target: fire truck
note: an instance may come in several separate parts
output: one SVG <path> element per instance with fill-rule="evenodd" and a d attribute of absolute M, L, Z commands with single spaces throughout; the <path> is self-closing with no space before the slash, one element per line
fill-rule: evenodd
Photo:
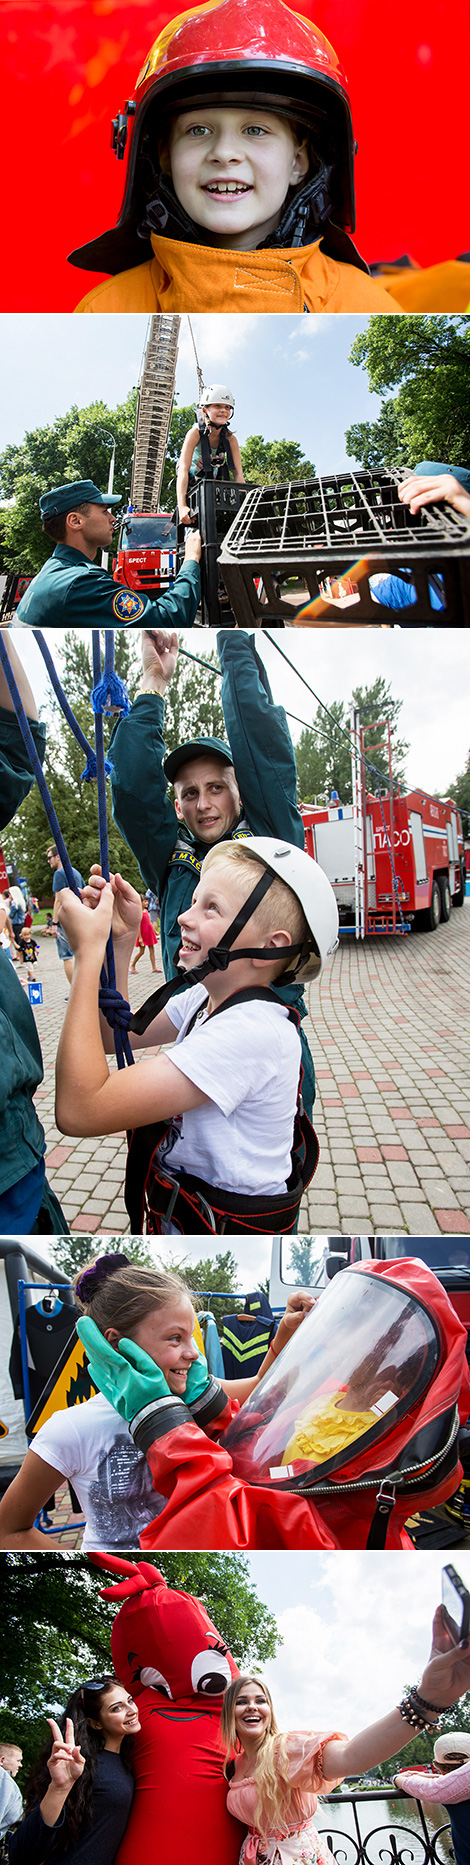
<path fill-rule="evenodd" d="M 159 509 L 162 483 L 174 396 L 180 317 L 157 314 L 150 318 L 138 395 L 129 506 L 121 524 L 117 554 L 113 568 L 114 579 L 126 587 L 155 597 L 172 586 L 176 572 L 176 529 L 171 513 Z"/>
<path fill-rule="evenodd" d="M 133 590 L 144 592 L 153 597 L 172 587 L 176 572 L 176 526 L 170 513 L 166 512 L 145 513 L 128 511 L 121 524 L 117 556 L 113 573 L 114 580 Z"/>
<path fill-rule="evenodd" d="M 376 795 L 366 787 L 367 766 L 375 746 L 365 746 L 357 712 L 353 707 L 351 724 L 353 803 L 343 806 L 336 797 L 328 806 L 317 804 L 302 807 L 307 852 L 319 862 L 332 884 L 338 904 L 340 928 L 355 927 L 357 939 L 376 934 L 406 934 L 417 915 L 421 925 L 433 931 L 450 917 L 452 907 L 462 907 L 465 899 L 465 859 L 461 815 L 453 799 L 440 800 L 417 788 L 406 793 L 393 781 L 390 733 L 387 723 L 377 722 L 373 729 L 381 731 L 388 742 L 389 784 L 378 784 Z"/>

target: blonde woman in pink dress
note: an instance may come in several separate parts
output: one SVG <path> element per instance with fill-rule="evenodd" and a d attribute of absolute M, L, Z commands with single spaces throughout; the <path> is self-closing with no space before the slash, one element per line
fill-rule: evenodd
<path fill-rule="evenodd" d="M 318 1833 L 314 1819 L 319 1793 L 329 1794 L 345 1775 L 358 1775 L 401 1751 L 421 1730 L 435 1727 L 442 1709 L 448 1707 L 470 1688 L 470 1640 L 460 1647 L 451 1646 L 439 1607 L 434 1619 L 431 1656 L 423 1672 L 420 1684 L 406 1692 L 400 1705 L 351 1739 L 336 1730 L 279 1732 L 270 1694 L 262 1680 L 242 1675 L 227 1688 L 222 1711 L 221 1738 L 226 1751 L 225 1771 L 228 1782 L 228 1810 L 249 1830 L 241 1848 L 240 1865 L 317 1865 L 332 1861 Z"/>

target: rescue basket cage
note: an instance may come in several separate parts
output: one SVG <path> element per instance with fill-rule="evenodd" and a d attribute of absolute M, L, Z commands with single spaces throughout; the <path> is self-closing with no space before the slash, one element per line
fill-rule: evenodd
<path fill-rule="evenodd" d="M 466 1391 L 465 1330 L 436 1278 L 422 1263 L 410 1258 L 397 1262 L 360 1264 L 346 1269 L 331 1282 L 305 1320 L 300 1334 L 288 1345 L 222 1437 L 223 1447 L 231 1454 L 235 1476 L 252 1484 L 315 1496 L 375 1488 L 386 1479 L 403 1495 L 427 1495 L 458 1469 L 459 1395 Z"/>
<path fill-rule="evenodd" d="M 201 534 L 201 624 L 206 627 L 233 626 L 234 622 L 229 599 L 218 565 L 220 548 L 229 529 L 236 520 L 248 493 L 257 490 L 250 484 L 241 485 L 221 478 L 202 476 L 195 486 L 189 488 L 188 503 L 192 521 Z M 184 526 L 178 523 L 178 568 L 182 562 L 184 553 Z"/>
<path fill-rule="evenodd" d="M 109 853 L 107 819 L 106 778 L 112 767 L 105 755 L 103 721 L 105 715 L 130 712 L 130 704 L 125 685 L 114 669 L 114 630 L 105 630 L 104 662 L 102 666 L 100 630 L 92 630 L 93 685 L 90 701 L 95 723 L 94 746 L 89 742 L 77 721 L 63 689 L 51 654 L 42 632 L 34 628 L 33 633 L 42 656 L 62 712 L 86 758 L 82 779 L 86 781 L 96 780 L 97 791 L 100 862 L 103 875 L 109 880 Z M 53 839 L 58 850 L 69 888 L 78 895 L 79 891 L 60 826 L 2 635 L 0 630 L 0 658 L 33 774 L 36 780 Z M 112 933 L 109 934 L 100 980 L 99 1004 L 113 1031 L 118 1068 L 134 1062 L 129 1036 L 131 1009 L 117 989 Z"/>
<path fill-rule="evenodd" d="M 387 613 L 374 597 L 369 578 L 379 573 L 399 575 L 414 585 L 417 599 L 399 613 L 401 623 L 436 622 L 436 609 L 431 600 L 432 587 L 448 623 L 470 621 L 470 527 L 467 520 L 448 505 L 434 504 L 422 508 L 414 515 L 399 501 L 399 487 L 410 471 L 356 470 L 250 489 L 223 540 L 218 563 L 236 622 L 245 627 L 273 622 L 308 620 L 309 608 L 320 596 L 332 596 L 331 581 L 349 579 L 345 593 L 356 598 L 341 616 L 354 624 L 362 618 L 380 625 Z M 338 620 L 338 604 L 330 612 Z"/>

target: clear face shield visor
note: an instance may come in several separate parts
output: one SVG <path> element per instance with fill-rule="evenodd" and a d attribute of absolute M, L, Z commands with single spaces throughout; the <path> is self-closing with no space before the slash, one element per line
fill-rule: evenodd
<path fill-rule="evenodd" d="M 440 1357 L 440 1340 L 432 1316 L 415 1295 L 368 1274 L 346 1269 L 331 1284 L 220 1440 L 232 1457 L 235 1475 L 249 1482 L 301 1491 L 312 1489 L 370 1448 L 373 1469 L 375 1445 L 411 1410 L 432 1379 Z"/>

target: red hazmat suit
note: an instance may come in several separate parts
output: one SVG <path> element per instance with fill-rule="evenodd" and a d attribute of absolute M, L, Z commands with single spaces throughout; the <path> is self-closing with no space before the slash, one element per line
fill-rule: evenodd
<path fill-rule="evenodd" d="M 455 1492 L 461 1479 L 457 1430 L 470 1413 L 470 1384 L 466 1356 L 467 1335 L 438 1279 L 418 1259 L 364 1264 L 343 1271 L 322 1296 L 310 1316 L 225 1432 L 223 1443 L 210 1443 L 181 1400 L 172 1402 L 170 1429 L 165 1411 L 151 1418 L 136 1439 L 146 1455 L 157 1490 L 168 1498 L 166 1508 L 139 1536 L 142 1549 L 249 1549 L 412 1548 L 405 1522 L 418 1509 L 438 1505 Z M 337 1456 L 310 1465 L 281 1457 L 278 1450 L 270 1465 L 263 1464 L 257 1449 L 264 1433 L 285 1417 L 284 1447 L 289 1445 L 295 1425 L 295 1408 L 289 1399 L 289 1379 L 293 1386 L 299 1366 L 308 1368 L 311 1394 L 326 1390 L 325 1341 L 317 1352 L 314 1338 L 325 1325 L 333 1359 L 347 1354 L 348 1301 L 352 1302 L 349 1341 L 367 1324 L 365 1367 L 372 1368 L 377 1399 L 373 1425 L 361 1423 L 356 1442 Z M 413 1333 L 413 1348 L 397 1367 L 400 1322 L 393 1318 L 393 1304 L 407 1314 Z M 384 1297 L 392 1304 L 392 1322 L 382 1320 Z M 382 1387 L 376 1383 L 383 1365 Z M 341 1303 L 340 1325 L 334 1328 Z"/>
<path fill-rule="evenodd" d="M 134 1563 L 118 1556 L 93 1554 L 92 1563 L 126 1578 L 103 1591 L 103 1598 L 123 1602 L 113 1628 L 111 1643 L 113 1663 L 118 1678 L 136 1701 L 142 1726 L 132 1751 L 136 1793 L 126 1832 L 114 1865 L 183 1865 L 200 1858 L 204 1865 L 237 1865 L 245 1829 L 227 1811 L 227 1783 L 223 1774 L 223 1752 L 220 1741 L 220 1719 L 223 1696 L 228 1683 L 238 1675 L 237 1667 L 200 1601 L 168 1586 L 157 1568 L 146 1562 Z"/>

